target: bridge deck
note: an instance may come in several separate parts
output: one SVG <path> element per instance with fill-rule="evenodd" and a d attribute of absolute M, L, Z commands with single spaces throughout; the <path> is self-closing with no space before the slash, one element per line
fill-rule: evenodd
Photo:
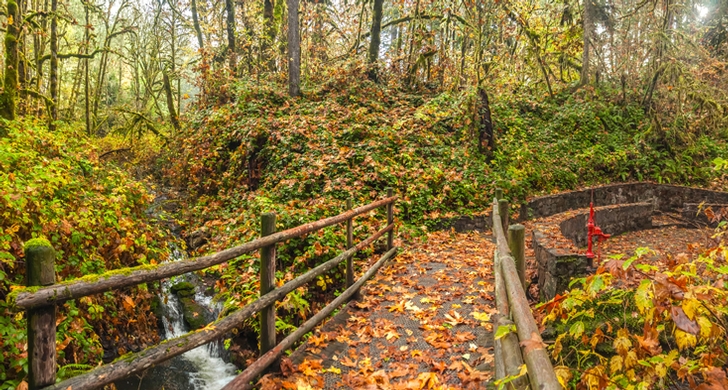
<path fill-rule="evenodd" d="M 362 289 L 362 299 L 351 303 L 319 330 L 283 364 L 283 376 L 266 376 L 261 383 L 263 388 L 384 388 L 388 389 L 433 388 L 480 388 L 493 377 L 492 327 L 487 317 L 495 312 L 492 273 L 492 256 L 494 245 L 490 234 L 478 233 L 458 234 L 447 232 L 432 233 L 426 243 L 403 248 L 402 252 Z"/>

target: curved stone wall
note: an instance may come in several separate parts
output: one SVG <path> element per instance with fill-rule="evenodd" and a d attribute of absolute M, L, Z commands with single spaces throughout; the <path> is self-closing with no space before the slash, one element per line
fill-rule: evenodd
<path fill-rule="evenodd" d="M 537 224 L 532 231 L 532 245 L 538 269 L 539 294 L 542 301 L 552 299 L 556 294 L 568 289 L 568 285 L 572 277 L 578 277 L 588 274 L 593 262 L 583 254 L 554 246 L 553 237 L 547 237 L 540 229 L 544 227 Z M 615 235 L 627 232 L 647 229 L 652 227 L 653 203 L 641 203 L 600 207 L 595 209 L 595 220 L 604 233 Z M 555 215 L 545 225 L 559 224 L 561 235 L 578 247 L 584 248 L 588 243 L 586 226 L 589 215 L 589 209 L 584 209 L 577 211 L 569 211 Z"/>
<path fill-rule="evenodd" d="M 569 210 L 588 208 L 593 192 L 594 204 L 600 206 L 648 202 L 653 204 L 655 210 L 666 211 L 679 211 L 685 203 L 698 203 L 728 204 L 728 193 L 689 187 L 641 182 L 633 182 L 608 185 L 534 198 L 522 205 L 519 216 L 520 220 L 540 218 L 565 212 Z"/>

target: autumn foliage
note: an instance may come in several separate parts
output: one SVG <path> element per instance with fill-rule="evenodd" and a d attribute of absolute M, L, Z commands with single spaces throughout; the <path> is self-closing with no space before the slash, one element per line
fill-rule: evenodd
<path fill-rule="evenodd" d="M 726 343 L 726 300 L 728 293 L 724 282 L 728 273 L 726 258 L 725 228 L 720 228 L 713 237 L 715 243 L 710 249 L 691 244 L 690 252 L 657 257 L 648 248 L 638 248 L 632 257 L 612 256 L 601 264 L 595 274 L 572 281 L 572 290 L 555 298 L 542 306 L 547 333 L 556 335 L 551 350 L 559 378 L 565 386 L 586 389 L 635 389 L 664 388 L 684 383 L 701 390 L 726 388 L 725 372 L 721 369 L 726 363 L 728 347 Z"/>

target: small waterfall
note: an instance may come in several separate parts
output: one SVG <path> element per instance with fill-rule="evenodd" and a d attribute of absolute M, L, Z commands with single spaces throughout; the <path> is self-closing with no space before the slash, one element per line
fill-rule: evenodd
<path fill-rule="evenodd" d="M 186 373 L 193 388 L 197 390 L 219 390 L 232 380 L 236 374 L 236 367 L 232 364 L 224 361 L 222 357 L 225 351 L 220 342 L 212 342 L 182 354 L 181 358 L 190 362 L 194 369 Z M 164 339 L 174 338 L 183 335 L 189 331 L 183 319 L 183 308 L 182 304 L 176 295 L 170 292 L 171 286 L 176 282 L 187 280 L 195 280 L 196 276 L 187 274 L 165 281 L 162 285 L 162 292 L 161 301 L 164 306 L 164 315 L 162 319 L 164 330 Z M 216 318 L 222 308 L 221 303 L 213 303 L 211 297 L 200 292 L 198 288 L 194 296 L 196 302 L 209 310 L 211 317 Z M 174 262 L 185 258 L 184 253 L 177 248 L 173 248 L 171 256 Z"/>

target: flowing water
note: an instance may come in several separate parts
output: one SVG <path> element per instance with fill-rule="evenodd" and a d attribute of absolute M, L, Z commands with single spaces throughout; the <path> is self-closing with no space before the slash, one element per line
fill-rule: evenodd
<path fill-rule="evenodd" d="M 236 375 L 236 367 L 223 359 L 225 352 L 221 342 L 212 342 L 187 352 L 149 369 L 143 375 L 133 376 L 122 381 L 116 382 L 117 389 L 122 390 L 153 389 L 178 390 L 218 390 L 231 381 Z M 193 273 L 163 281 L 160 298 L 164 313 L 162 320 L 164 333 L 163 338 L 168 339 L 180 336 L 187 333 L 189 329 L 183 318 L 183 307 L 176 295 L 170 292 L 171 287 L 175 282 L 189 281 L 196 285 L 197 279 Z M 201 287 L 197 287 L 194 299 L 197 303 L 208 309 L 208 320 L 215 318 L 221 309 L 221 304 L 213 303 L 210 297 L 199 291 Z M 172 260 L 176 261 L 184 258 L 184 253 L 173 247 Z"/>

